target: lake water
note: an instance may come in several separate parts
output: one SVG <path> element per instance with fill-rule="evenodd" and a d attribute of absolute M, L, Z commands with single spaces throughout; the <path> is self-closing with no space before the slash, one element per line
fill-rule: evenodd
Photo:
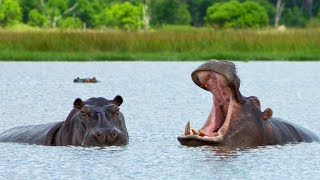
<path fill-rule="evenodd" d="M 70 147 L 53 147 L 7 143 L 0 143 L 0 179 L 148 179 L 320 179 L 320 143 L 310 143 L 290 144 L 282 146 L 269 146 L 229 152 L 224 152 L 211 147 L 186 147 L 179 144 L 176 137 L 184 132 L 185 124 L 190 121 L 192 127 L 199 128 L 203 125 L 212 106 L 211 94 L 199 88 L 191 81 L 190 73 L 203 62 L 41 62 L 0 62 L 1 69 L 0 74 L 0 132 L 15 126 L 55 122 L 64 120 L 71 109 L 73 101 L 78 97 L 84 99 L 101 96 L 112 100 L 118 93 L 124 100 L 121 110 L 125 117 L 130 139 L 129 143 L 126 147 L 92 148 Z M 260 98 L 263 109 L 270 107 L 274 110 L 274 117 L 280 117 L 305 127 L 320 135 L 320 113 L 319 109 L 320 95 L 320 62 L 236 62 L 241 80 L 241 90 L 243 95 L 247 96 L 254 95 Z M 73 83 L 73 79 L 77 77 L 94 77 L 102 82 L 95 84 L 81 84 Z"/>

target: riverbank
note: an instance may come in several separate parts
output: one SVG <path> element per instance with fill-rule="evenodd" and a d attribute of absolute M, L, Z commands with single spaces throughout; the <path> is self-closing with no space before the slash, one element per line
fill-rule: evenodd
<path fill-rule="evenodd" d="M 250 60 L 320 60 L 320 29 L 289 29 L 284 31 L 270 30 L 218 30 L 206 28 L 194 28 L 187 30 L 156 30 L 148 33 L 138 32 L 129 32 L 109 30 L 88 30 L 84 31 L 78 30 L 48 30 L 26 31 L 16 31 L 0 30 L 0 60 L 5 61 L 78 61 L 130 60 L 132 61 L 139 60 L 151 61 L 160 60 L 179 60 L 183 61 L 194 60 L 220 59 L 241 60 L 245 61 Z"/>

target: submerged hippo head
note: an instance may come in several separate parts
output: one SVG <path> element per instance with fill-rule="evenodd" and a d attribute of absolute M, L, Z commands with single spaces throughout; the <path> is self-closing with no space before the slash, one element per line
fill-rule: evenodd
<path fill-rule="evenodd" d="M 108 100 L 102 97 L 98 98 L 91 98 L 85 101 L 83 101 L 79 98 L 74 101 L 74 109 L 69 115 L 62 128 L 59 138 L 60 142 L 56 143 L 59 144 L 64 145 L 68 144 L 80 146 L 117 146 L 126 145 L 129 139 L 125 123 L 124 117 L 120 110 L 119 106 L 122 104 L 123 100 L 121 96 L 117 96 L 112 100 Z"/>
<path fill-rule="evenodd" d="M 200 87 L 212 93 L 213 97 L 213 106 L 208 118 L 203 127 L 199 130 L 192 129 L 192 135 L 190 132 L 190 124 L 188 123 L 186 127 L 185 135 L 177 137 L 182 145 L 193 146 L 209 145 L 220 146 L 229 146 L 240 147 L 261 145 L 266 142 L 264 134 L 267 130 L 264 125 L 265 121 L 272 117 L 272 110 L 269 108 L 262 112 L 259 100 L 258 98 L 253 96 L 247 97 L 242 96 L 239 90 L 240 84 L 240 80 L 237 75 L 234 63 L 227 61 L 223 61 L 211 60 L 199 66 L 196 70 L 192 72 L 192 80 Z"/>

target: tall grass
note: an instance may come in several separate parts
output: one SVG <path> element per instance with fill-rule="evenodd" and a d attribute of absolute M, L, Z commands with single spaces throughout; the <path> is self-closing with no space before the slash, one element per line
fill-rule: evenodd
<path fill-rule="evenodd" d="M 55 30 L 23 31 L 15 32 L 4 30 L 0 30 L 0 59 L 5 60 L 111 60 L 193 60 L 210 59 L 214 58 L 219 59 L 248 60 L 320 60 L 320 29 L 291 29 L 281 32 L 272 29 L 260 30 L 218 30 L 207 28 L 193 28 L 186 30 L 157 30 L 147 33 L 139 32 L 109 31 L 63 31 Z"/>

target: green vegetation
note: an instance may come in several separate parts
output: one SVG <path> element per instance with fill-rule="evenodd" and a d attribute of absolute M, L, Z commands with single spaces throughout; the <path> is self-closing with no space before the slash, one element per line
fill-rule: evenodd
<path fill-rule="evenodd" d="M 266 10 L 262 6 L 255 2 L 249 1 L 242 3 L 236 0 L 232 0 L 232 1 L 224 3 L 217 3 L 207 9 L 207 15 L 205 19 L 209 25 L 218 25 L 219 27 L 232 28 L 237 28 L 260 27 L 264 27 L 268 25 L 268 16 Z"/>
<path fill-rule="evenodd" d="M 171 0 L 0 0 L 0 60 L 73 60 L 77 61 L 88 60 L 195 60 L 216 58 L 221 59 L 250 60 L 258 59 L 269 60 L 278 59 L 291 60 L 320 60 L 320 31 L 320 1 L 304 0 Z"/>
<path fill-rule="evenodd" d="M 137 30 L 141 25 L 148 26 L 140 29 L 146 29 L 150 27 L 160 27 L 164 25 L 181 25 L 202 26 L 211 25 L 225 27 L 235 27 L 239 28 L 273 26 L 283 25 L 293 27 L 306 27 L 311 22 L 315 25 L 314 21 L 318 20 L 317 16 L 320 11 L 320 1 L 304 0 L 203 0 L 0 0 L 0 25 L 4 27 L 13 25 L 17 23 L 28 24 L 32 26 L 50 28 L 66 28 L 66 19 L 69 28 L 78 28 L 78 24 L 82 23 L 81 28 L 119 28 L 129 30 Z M 74 17 L 75 24 L 69 20 Z"/>
<path fill-rule="evenodd" d="M 47 31 L 29 31 L 18 32 L 0 31 L 0 60 L 65 60 L 72 61 L 95 60 L 205 60 L 214 58 L 219 59 L 246 60 L 316 60 L 320 59 L 320 29 L 290 29 L 284 32 L 280 32 L 271 29 L 267 30 L 216 30 L 209 28 L 193 28 L 186 31 L 181 29 L 166 31 L 168 30 L 160 30 L 148 33 L 120 31 L 81 31 L 77 30 L 71 31 L 59 31 L 55 30 Z"/>
<path fill-rule="evenodd" d="M 142 6 L 135 6 L 128 2 L 124 2 L 126 3 L 116 3 L 112 4 L 109 8 L 105 9 L 103 14 L 99 18 L 102 25 L 103 23 L 103 25 L 117 29 L 134 30 L 136 30 L 143 26 L 143 19 L 141 19 L 142 15 Z"/>

